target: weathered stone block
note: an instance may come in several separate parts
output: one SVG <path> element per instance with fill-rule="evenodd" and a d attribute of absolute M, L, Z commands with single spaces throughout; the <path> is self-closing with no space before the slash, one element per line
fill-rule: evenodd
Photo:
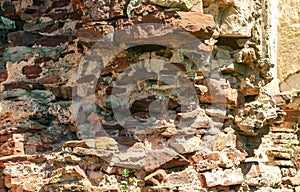
<path fill-rule="evenodd" d="M 181 158 L 175 151 L 166 148 L 166 149 L 153 150 L 148 152 L 147 153 L 146 157 L 143 159 L 144 167 L 145 170 L 148 171 L 154 170 L 161 167 L 165 169 L 174 167 L 188 165 L 189 163 L 190 162 L 186 160 Z"/>
<path fill-rule="evenodd" d="M 253 64 L 255 64 L 253 63 L 257 61 L 256 52 L 255 54 L 255 49 L 250 47 L 248 48 L 244 48 L 233 55 L 235 59 L 236 62 L 239 63 L 247 64 L 251 65 Z"/>
<path fill-rule="evenodd" d="M 23 155 L 24 153 L 24 143 L 22 142 L 20 142 L 16 140 L 17 141 L 13 140 L 11 140 L 1 144 L 0 147 L 0 156 L 17 155 Z"/>
<path fill-rule="evenodd" d="M 244 180 L 243 175 L 240 169 L 236 169 L 238 170 L 232 170 L 218 171 L 209 173 L 209 172 L 200 174 L 199 178 L 202 184 L 202 186 L 206 187 L 210 187 L 219 186 L 219 185 L 224 186 L 237 185 L 243 183 Z"/>
<path fill-rule="evenodd" d="M 254 136 L 258 134 L 259 130 L 267 124 L 267 122 L 276 119 L 277 115 L 277 111 L 278 111 L 274 103 L 267 100 L 267 98 L 271 99 L 270 97 L 263 94 L 259 96 L 258 100 L 248 103 L 247 103 L 241 108 L 239 110 L 235 118 L 235 122 L 239 127 L 245 134 Z"/>
<path fill-rule="evenodd" d="M 0 83 L 2 83 L 2 82 L 7 80 L 8 75 L 6 70 L 0 73 Z"/>
<path fill-rule="evenodd" d="M 44 85 L 57 84 L 59 81 L 60 77 L 56 76 L 47 76 L 45 77 L 39 78 L 38 81 L 39 84 Z"/>
<path fill-rule="evenodd" d="M 88 173 L 88 177 L 90 181 L 91 181 L 93 185 L 99 185 L 102 180 L 103 180 L 104 174 L 103 172 L 97 171 L 89 171 Z"/>
<path fill-rule="evenodd" d="M 217 169 L 217 163 L 214 161 L 200 160 L 202 161 L 199 161 L 196 165 L 195 163 L 195 168 L 198 172 L 202 172 L 209 171 Z"/>
<path fill-rule="evenodd" d="M 199 96 L 199 98 L 200 102 L 205 103 L 218 103 L 225 104 L 229 106 L 237 106 L 237 103 L 238 93 L 236 89 L 231 88 L 230 83 L 225 81 L 224 79 L 219 80 L 213 79 L 208 79 L 210 80 L 206 82 L 206 88 L 207 86 L 209 90 L 208 92 L 204 94 Z"/>
<path fill-rule="evenodd" d="M 282 93 L 274 95 L 272 95 L 272 97 L 275 102 L 277 106 L 280 106 L 289 104 L 292 100 L 292 94 L 289 92 L 282 92 Z"/>
<path fill-rule="evenodd" d="M 23 67 L 22 71 L 24 75 L 27 75 L 25 76 L 29 79 L 34 79 L 39 77 L 41 72 L 42 72 L 42 68 L 41 67 L 37 65 L 32 65 L 34 66 L 27 66 Z"/>
<path fill-rule="evenodd" d="M 222 36 L 243 37 L 251 37 L 252 27 L 253 29 L 253 23 L 254 19 L 252 15 L 252 1 L 246 1 L 236 0 L 238 1 L 234 1 L 234 6 L 231 6 L 227 8 L 223 15 L 221 15 L 220 30 L 220 35 Z"/>
<path fill-rule="evenodd" d="M 182 39 L 173 31 L 177 28 L 184 30 L 192 34 L 201 40 L 203 40 L 211 38 L 215 32 L 216 27 L 212 16 L 199 13 L 191 12 L 171 12 L 166 12 L 159 14 L 153 14 L 144 16 L 141 21 L 137 19 L 129 20 L 118 20 L 116 28 L 120 30 L 116 31 L 114 35 L 116 42 L 138 42 L 144 39 L 148 39 L 148 41 L 154 38 L 158 42 L 163 42 L 169 44 L 173 44 L 177 46 L 183 43 Z M 125 26 L 130 26 L 133 25 L 125 30 L 122 30 Z M 135 26 L 132 24 L 140 24 L 145 23 L 140 26 Z M 169 25 L 165 25 L 165 23 L 169 23 Z M 170 38 L 172 38 L 172 42 L 170 42 Z M 186 39 L 185 42 L 190 39 Z"/>
<path fill-rule="evenodd" d="M 21 179 L 20 177 L 13 177 L 10 175 L 6 175 L 4 178 L 5 182 L 5 186 L 8 188 L 16 187 L 20 184 L 25 180 L 25 178 Z"/>
<path fill-rule="evenodd" d="M 164 7 L 173 8 L 179 8 L 185 11 L 197 12 L 201 13 L 203 12 L 202 1 L 203 0 L 191 0 L 193 1 L 187 0 L 166 0 L 168 1 L 162 0 L 150 0 L 150 3 Z"/>
<path fill-rule="evenodd" d="M 114 31 L 114 27 L 108 24 L 103 24 L 101 25 L 97 25 L 85 26 L 84 28 L 80 28 L 75 31 L 75 35 L 82 41 L 87 43 L 91 43 L 96 42 L 100 39 L 106 35 L 112 34 Z"/>
<path fill-rule="evenodd" d="M 191 186 L 196 187 L 197 185 L 201 185 L 200 180 L 199 182 L 197 175 L 199 174 L 191 167 L 189 167 L 180 172 L 174 172 L 168 175 L 167 178 L 167 183 L 171 186 L 177 186 L 175 187 L 184 186 L 189 186 L 189 188 L 193 187 Z"/>
<path fill-rule="evenodd" d="M 213 140 L 211 145 L 208 147 L 211 147 L 213 151 L 214 150 L 220 151 L 225 150 L 225 151 L 228 150 L 232 149 L 236 147 L 236 136 L 234 134 L 230 134 L 220 133 L 219 134 L 215 136 L 214 140 Z"/>
<path fill-rule="evenodd" d="M 196 152 L 200 150 L 202 141 L 201 140 L 199 137 L 172 137 L 168 142 L 169 146 L 173 148 L 176 151 L 181 154 L 190 153 Z"/>
<path fill-rule="evenodd" d="M 289 159 L 291 158 L 291 154 L 286 152 L 276 151 L 269 151 L 267 152 L 268 156 L 282 159 Z"/>
<path fill-rule="evenodd" d="M 279 167 L 266 165 L 262 164 L 259 165 L 259 166 L 261 173 L 261 183 L 262 181 L 265 186 L 277 186 L 281 184 L 282 179 L 281 172 Z"/>
<path fill-rule="evenodd" d="M 204 110 L 200 108 L 197 109 L 190 112 L 180 113 L 177 114 L 177 115 L 180 125 L 180 127 L 200 128 L 208 128 L 211 122 L 211 120 L 206 114 Z"/>
<path fill-rule="evenodd" d="M 34 33 L 22 31 L 16 31 L 18 32 L 13 32 L 8 34 L 8 42 L 13 46 L 32 46 L 35 44 L 45 46 L 54 47 L 59 46 L 59 45 L 69 41 L 70 40 L 68 36 L 61 36 L 63 35 L 57 36 L 43 36 L 38 33 Z"/>
<path fill-rule="evenodd" d="M 124 13 L 125 6 L 126 2 L 125 0 L 103 0 L 99 1 L 85 0 L 83 3 L 83 10 L 85 13 L 85 20 L 90 20 L 99 21 L 113 19 L 113 18 L 125 16 Z"/>
<path fill-rule="evenodd" d="M 282 182 L 285 184 L 296 186 L 299 186 L 300 184 L 300 176 L 298 175 L 294 177 L 284 177 L 282 178 Z"/>
<path fill-rule="evenodd" d="M 18 32 L 13 32 L 8 34 L 8 42 L 13 46 L 33 46 L 37 40 L 41 37 L 43 36 L 37 33 L 33 33 L 22 31 L 16 31 Z"/>

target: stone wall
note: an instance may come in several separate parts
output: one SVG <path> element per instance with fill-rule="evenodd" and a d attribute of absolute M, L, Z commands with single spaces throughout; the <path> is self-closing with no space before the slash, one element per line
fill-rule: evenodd
<path fill-rule="evenodd" d="M 296 0 L 288 0 L 286 1 L 279 1 L 278 10 L 279 10 L 278 27 L 278 57 L 277 61 L 278 69 L 278 77 L 280 81 L 280 87 L 282 91 L 299 90 L 299 75 L 298 75 L 300 68 L 300 59 L 299 54 L 295 54 L 295 50 L 297 50 L 299 46 L 300 40 L 300 36 L 299 32 L 300 28 L 300 21 L 299 12 L 294 8 L 300 6 L 300 1 Z"/>
<path fill-rule="evenodd" d="M 286 93 L 270 95 L 265 91 L 265 86 L 272 81 L 272 56 L 274 38 L 270 32 L 274 26 L 271 14 L 273 8 L 268 1 L 225 0 L 165 1 L 158 0 L 142 1 L 109 0 L 99 1 L 90 0 L 76 1 L 21 0 L 17 1 L 4 0 L 1 4 L 2 23 L 7 23 L 1 33 L 0 62 L 0 192 L 13 191 L 223 191 L 299 191 L 299 181 L 298 98 Z"/>

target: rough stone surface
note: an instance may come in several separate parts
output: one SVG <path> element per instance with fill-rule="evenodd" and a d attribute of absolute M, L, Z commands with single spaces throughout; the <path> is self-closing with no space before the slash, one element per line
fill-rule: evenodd
<path fill-rule="evenodd" d="M 256 0 L 247 1 L 241 0 L 152 0 L 148 1 L 132 0 L 61 0 L 46 1 L 38 0 L 5 0 L 0 3 L 0 192 L 69 191 L 181 191 L 201 192 L 216 191 L 299 191 L 300 148 L 299 143 L 300 102 L 299 94 L 283 93 L 270 96 L 264 89 L 272 79 L 271 69 L 273 62 L 270 55 L 274 47 L 270 42 L 272 38 L 269 33 L 272 25 L 269 16 L 271 2 Z M 291 15 L 284 24 L 289 26 L 287 33 L 298 27 L 293 22 L 297 16 Z M 6 30 L 4 17 L 15 22 L 14 30 Z M 298 70 L 291 66 L 282 75 L 282 79 Z M 279 34 L 292 39 L 284 30 Z M 298 75 L 291 75 L 286 83 Z M 296 43 L 290 48 L 295 50 Z M 281 35 L 279 45 L 283 43 Z M 287 59 L 285 52 L 282 58 Z"/>
<path fill-rule="evenodd" d="M 134 17 L 131 19 L 121 19 L 117 21 L 117 28 L 118 30 L 115 34 L 115 40 L 118 42 L 129 42 L 134 40 L 134 42 L 140 41 L 147 38 L 148 40 L 154 37 L 164 42 L 167 40 L 163 38 L 166 34 L 172 34 L 176 28 L 182 29 L 194 35 L 198 38 L 202 40 L 206 40 L 212 38 L 216 38 L 217 35 L 216 26 L 212 16 L 205 14 L 192 12 L 174 11 L 169 11 L 167 12 L 159 12 L 147 15 L 143 17 Z M 183 43 L 179 36 L 171 36 L 175 40 L 172 42 L 167 42 L 175 45 Z M 152 23 L 148 25 L 144 25 L 137 27 L 133 24 L 139 24 L 142 23 Z M 160 26 L 159 24 L 169 24 L 165 26 Z M 151 28 L 151 30 L 148 29 Z"/>
<path fill-rule="evenodd" d="M 271 119 L 271 120 L 276 118 L 278 109 L 276 109 L 275 105 L 272 100 L 270 102 L 271 97 L 269 96 L 260 95 L 257 101 L 255 101 L 245 104 L 244 107 L 239 110 L 239 112 L 235 118 L 235 121 L 240 129 L 246 134 L 254 136 L 258 134 L 260 129 L 264 127 L 267 123 L 267 121 Z"/>
<path fill-rule="evenodd" d="M 281 184 L 281 175 L 279 167 L 270 166 L 262 165 L 260 166 L 262 182 L 264 182 L 264 185 L 271 186 L 273 186 L 271 187 L 277 186 Z"/>
<path fill-rule="evenodd" d="M 278 55 L 277 59 L 278 67 L 277 65 L 278 73 L 278 77 L 280 81 L 281 85 L 281 90 L 286 91 L 294 89 L 300 89 L 296 83 L 298 78 L 296 78 L 298 72 L 300 68 L 299 65 L 299 59 L 298 55 L 293 53 L 295 49 L 299 43 L 298 38 L 299 40 L 299 34 L 295 31 L 298 31 L 300 27 L 299 24 L 300 20 L 293 8 L 300 5 L 300 1 L 278 1 L 278 12 L 282 13 L 278 16 L 278 47 L 280 47 L 278 50 Z M 286 15 L 290 16 L 287 19 Z"/>
<path fill-rule="evenodd" d="M 234 1 L 234 6 L 231 6 L 222 14 L 220 24 L 220 31 L 221 31 L 220 35 L 223 36 L 232 36 L 249 37 L 251 36 L 251 32 L 253 25 L 252 16 L 251 14 L 252 10 L 252 5 L 255 1 L 243 1 L 237 0 L 239 1 Z"/>
<path fill-rule="evenodd" d="M 210 173 L 206 173 L 200 174 L 200 179 L 202 183 L 203 186 L 208 187 L 213 187 L 219 185 L 225 186 L 241 184 L 243 181 L 243 175 L 241 171 L 241 170 L 237 169 L 239 170 L 233 171 L 227 170 L 223 171 L 219 171 Z"/>
<path fill-rule="evenodd" d="M 185 11 L 189 11 L 198 12 L 202 13 L 203 11 L 202 0 L 197 0 L 193 1 L 187 0 L 180 1 L 176 0 L 165 1 L 159 0 L 150 0 L 150 3 L 164 7 L 173 8 L 179 8 Z"/>

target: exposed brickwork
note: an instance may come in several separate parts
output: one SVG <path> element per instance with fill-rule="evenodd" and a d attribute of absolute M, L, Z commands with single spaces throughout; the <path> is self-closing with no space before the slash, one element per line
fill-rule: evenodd
<path fill-rule="evenodd" d="M 266 54 L 266 28 L 271 27 L 266 14 L 268 10 L 262 1 L 222 0 L 175 0 L 165 1 L 157 0 L 143 1 L 107 0 L 97 1 L 91 0 L 17 1 L 7 0 L 0 4 L 0 15 L 17 23 L 15 29 L 1 30 L 0 41 L 0 71 L 0 192 L 17 191 L 119 191 L 128 187 L 128 191 L 240 191 L 299 191 L 299 118 L 298 97 L 293 97 L 289 92 L 270 96 L 264 90 L 264 86 L 271 81 L 270 72 L 271 64 Z"/>

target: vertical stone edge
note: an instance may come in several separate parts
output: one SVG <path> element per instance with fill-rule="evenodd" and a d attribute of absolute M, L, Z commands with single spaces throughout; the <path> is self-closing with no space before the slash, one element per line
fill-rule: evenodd
<path fill-rule="evenodd" d="M 262 58 L 268 59 L 266 60 L 275 66 L 270 69 L 270 73 L 273 78 L 273 80 L 266 85 L 265 88 L 267 92 L 271 94 L 275 94 L 280 92 L 277 66 L 278 48 L 278 18 L 279 14 L 278 5 L 278 0 L 262 0 L 262 7 L 263 5 L 262 16 L 263 22 L 265 25 L 262 29 L 262 40 L 261 44 L 262 48 Z"/>

